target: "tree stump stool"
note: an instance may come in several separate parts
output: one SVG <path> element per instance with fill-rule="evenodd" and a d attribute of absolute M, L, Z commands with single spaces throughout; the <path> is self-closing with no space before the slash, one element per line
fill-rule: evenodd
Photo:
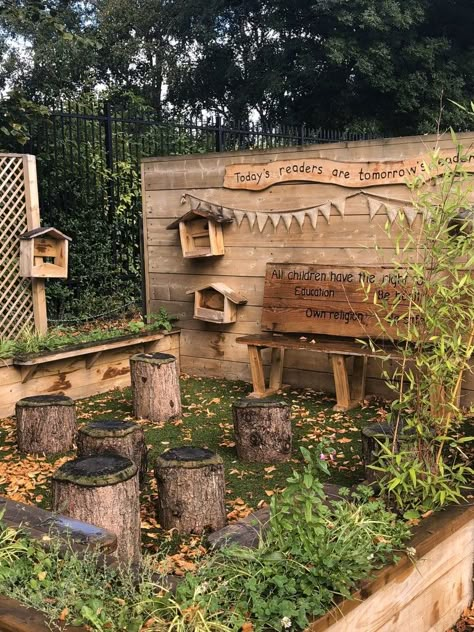
<path fill-rule="evenodd" d="M 18 448 L 21 453 L 37 453 L 54 454 L 67 452 L 73 449 L 76 435 L 76 413 L 74 399 L 61 395 L 42 395 L 23 398 L 16 403 L 16 432 Z"/>
<path fill-rule="evenodd" d="M 131 379 L 133 402 L 134 416 L 138 418 L 145 418 L 156 422 L 165 421 L 180 416 L 182 411 L 178 371 L 175 355 L 161 353 L 139 353 L 130 358 Z"/>
<path fill-rule="evenodd" d="M 157 517 L 160 524 L 165 530 L 175 528 L 179 534 L 201 533 L 206 529 L 216 530 L 222 528 L 226 523 L 224 466 L 221 458 L 210 450 L 191 447 L 183 447 L 168 450 L 157 459 L 155 473 L 158 489 Z"/>
<path fill-rule="evenodd" d="M 54 473 L 52 481 L 52 505 L 54 511 L 109 530 L 117 536 L 117 548 L 115 554 L 121 564 L 134 566 L 139 564 L 141 556 L 140 512 L 139 497 L 138 472 L 137 467 L 130 459 L 117 455 L 100 455 L 70 460 L 63 465 Z"/>
<path fill-rule="evenodd" d="M 245 398 L 233 403 L 233 412 L 234 432 L 238 457 L 241 461 L 266 463 L 283 462 L 290 458 L 292 445 L 292 432 L 290 406 L 285 401 L 268 398 L 255 399 L 251 398 Z"/>
<path fill-rule="evenodd" d="M 364 472 L 367 482 L 372 483 L 378 481 L 381 477 L 381 473 L 368 467 L 376 462 L 381 452 L 381 448 L 380 444 L 388 440 L 393 440 L 394 432 L 390 423 L 380 423 L 376 422 L 361 429 L 362 449 L 362 459 L 364 468 Z"/>
<path fill-rule="evenodd" d="M 77 457 L 83 457 L 104 454 L 116 454 L 129 458 L 138 468 L 140 486 L 144 483 L 147 470 L 147 451 L 143 429 L 136 423 L 119 420 L 107 419 L 89 423 L 78 430 L 77 441 Z"/>

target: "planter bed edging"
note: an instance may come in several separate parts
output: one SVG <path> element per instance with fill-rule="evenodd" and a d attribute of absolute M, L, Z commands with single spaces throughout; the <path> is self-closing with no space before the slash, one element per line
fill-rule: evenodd
<path fill-rule="evenodd" d="M 69 346 L 67 351 L 55 351 L 16 359 L 23 364 L 16 365 L 13 360 L 0 361 L 0 419 L 14 414 L 16 402 L 24 397 L 42 394 L 65 394 L 76 400 L 130 385 L 129 359 L 133 354 L 143 352 L 167 352 L 176 356 L 179 362 L 179 345 L 180 333 L 178 329 L 167 332 L 152 333 L 147 335 L 139 334 L 125 337 L 99 341 L 95 344 L 79 345 L 76 354 Z M 34 358 L 36 363 L 31 366 L 29 358 Z"/>
<path fill-rule="evenodd" d="M 451 507 L 424 520 L 416 529 L 410 544 L 416 551 L 416 563 L 403 554 L 397 564 L 385 567 L 376 573 L 372 580 L 364 582 L 352 600 L 344 600 L 325 615 L 313 622 L 306 632 L 405 632 L 410 629 L 419 632 L 444 632 L 457 621 L 464 608 L 471 603 L 473 594 L 474 530 L 474 504 Z"/>

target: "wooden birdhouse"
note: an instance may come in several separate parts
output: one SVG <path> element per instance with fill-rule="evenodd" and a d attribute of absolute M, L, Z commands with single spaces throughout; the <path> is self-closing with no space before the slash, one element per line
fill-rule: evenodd
<path fill-rule="evenodd" d="M 183 257 L 188 258 L 194 258 L 216 256 L 225 254 L 222 225 L 227 223 L 231 223 L 233 219 L 224 213 L 223 209 L 209 208 L 200 205 L 195 209 L 191 210 L 167 226 L 168 230 L 178 229 L 179 233 Z"/>
<path fill-rule="evenodd" d="M 49 227 L 41 227 L 30 231 L 20 236 L 20 276 L 34 278 L 67 278 L 68 274 L 68 243 L 71 239 L 55 228 Z"/>
<path fill-rule="evenodd" d="M 237 314 L 237 306 L 242 305 L 247 303 L 247 299 L 222 283 L 214 283 L 194 290 L 187 291 L 187 294 L 194 294 L 194 318 L 208 322 L 219 323 L 225 324 L 235 322 Z"/>

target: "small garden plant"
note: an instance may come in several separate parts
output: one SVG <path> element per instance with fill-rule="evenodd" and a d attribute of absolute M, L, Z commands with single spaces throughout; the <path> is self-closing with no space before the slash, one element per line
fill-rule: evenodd
<path fill-rule="evenodd" d="M 146 323 L 139 317 L 128 320 L 116 321 L 112 324 L 108 323 L 87 325 L 81 327 L 59 326 L 49 329 L 47 333 L 41 334 L 33 330 L 24 330 L 19 339 L 15 340 L 0 338 L 0 360 L 20 355 L 51 351 L 71 345 L 105 341 L 117 337 L 163 330 L 171 331 L 174 318 L 167 313 L 163 307 L 156 314 L 149 315 Z"/>
<path fill-rule="evenodd" d="M 391 407 L 390 419 L 394 430 L 394 441 L 381 446 L 382 451 L 377 468 L 381 473 L 382 493 L 405 515 L 412 518 L 460 500 L 465 493 L 473 473 L 465 448 L 474 437 L 462 435 L 463 414 L 459 404 L 463 377 L 472 370 L 471 361 L 474 350 L 474 246 L 473 213 L 470 209 L 469 194 L 472 188 L 462 167 L 465 156 L 459 146 L 457 160 L 448 164 L 438 152 L 433 154 L 431 163 L 424 165 L 424 176 L 413 181 L 414 207 L 421 217 L 422 224 L 419 232 L 410 232 L 403 246 L 397 244 L 399 256 L 395 265 L 395 276 L 399 279 L 396 296 L 390 305 L 385 304 L 385 316 L 378 318 L 383 331 L 396 330 L 402 358 L 396 372 L 386 378 L 397 396 Z"/>

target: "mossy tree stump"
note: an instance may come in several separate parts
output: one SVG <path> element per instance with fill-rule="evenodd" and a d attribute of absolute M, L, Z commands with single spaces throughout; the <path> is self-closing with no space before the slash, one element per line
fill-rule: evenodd
<path fill-rule="evenodd" d="M 141 557 L 140 514 L 138 473 L 137 466 L 128 458 L 117 455 L 99 455 L 72 460 L 67 462 L 56 471 L 52 480 L 53 511 L 102 527 L 114 533 L 117 537 L 117 548 L 115 555 L 122 564 L 135 566 L 139 564 Z"/>
<path fill-rule="evenodd" d="M 23 453 L 36 453 L 55 454 L 67 452 L 73 449 L 76 433 L 76 413 L 74 399 L 61 395 L 43 395 L 27 397 L 19 400 L 16 405 L 16 434 L 19 451 Z"/>
<path fill-rule="evenodd" d="M 233 412 L 234 432 L 238 457 L 241 461 L 267 463 L 282 462 L 287 460 L 291 457 L 292 439 L 291 414 L 289 404 L 284 401 L 267 398 L 256 399 L 250 398 L 245 398 L 233 403 Z"/>
<path fill-rule="evenodd" d="M 145 418 L 156 422 L 165 421 L 180 416 L 182 411 L 178 371 L 175 355 L 161 353 L 139 353 L 130 358 L 131 379 L 133 399 L 134 416 L 138 418 Z"/>
<path fill-rule="evenodd" d="M 214 530 L 222 528 L 226 523 L 224 466 L 221 458 L 210 450 L 191 447 L 182 447 L 166 451 L 157 459 L 155 472 L 158 488 L 157 514 L 160 525 L 165 529 L 176 529 L 179 534 L 200 533 L 207 529 Z"/>
<path fill-rule="evenodd" d="M 390 423 L 383 423 L 375 422 L 361 429 L 362 451 L 362 458 L 366 480 L 370 483 L 378 481 L 382 474 L 368 467 L 376 462 L 382 450 L 381 445 L 387 441 L 391 444 L 394 436 L 394 432 Z"/>
<path fill-rule="evenodd" d="M 144 483 L 147 470 L 147 451 L 143 429 L 136 423 L 112 419 L 93 421 L 80 428 L 77 437 L 77 457 L 83 457 L 104 454 L 117 454 L 129 458 L 138 467 L 140 486 Z"/>

